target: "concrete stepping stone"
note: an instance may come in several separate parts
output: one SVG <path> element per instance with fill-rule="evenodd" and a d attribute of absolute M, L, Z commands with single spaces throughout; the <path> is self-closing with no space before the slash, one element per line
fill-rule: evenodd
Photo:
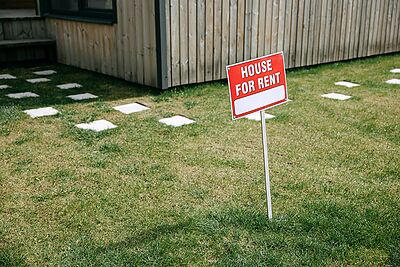
<path fill-rule="evenodd" d="M 117 126 L 106 120 L 98 120 L 96 121 L 95 121 L 88 123 L 77 124 L 76 127 L 82 129 L 95 131 L 96 132 L 100 132 L 105 130 L 117 128 Z"/>
<path fill-rule="evenodd" d="M 84 93 L 82 94 L 70 95 L 66 97 L 72 99 L 76 101 L 88 100 L 89 99 L 94 99 L 98 98 L 98 96 L 88 93 Z"/>
<path fill-rule="evenodd" d="M 247 118 L 245 119 L 257 121 L 261 121 L 261 116 L 260 112 L 257 112 L 250 114 L 244 117 Z M 266 113 L 265 116 L 265 117 L 267 120 L 275 118 L 277 116 L 275 116 L 271 114 Z"/>
<path fill-rule="evenodd" d="M 22 93 L 17 93 L 9 94 L 5 95 L 8 96 L 10 98 L 16 99 L 29 98 L 34 97 L 38 97 L 40 96 L 36 94 L 31 92 L 24 92 Z"/>
<path fill-rule="evenodd" d="M 33 109 L 22 111 L 31 117 L 34 118 L 49 116 L 53 116 L 58 114 L 59 112 L 59 111 L 51 107 L 45 107 L 47 108 L 43 108 Z"/>
<path fill-rule="evenodd" d="M 182 116 L 177 115 L 169 118 L 165 118 L 158 121 L 169 126 L 175 127 L 179 127 L 185 125 L 187 125 L 195 123 L 195 121 Z"/>
<path fill-rule="evenodd" d="M 33 72 L 34 74 L 42 76 L 46 76 L 56 74 L 57 72 L 53 70 L 42 70 L 44 71 L 39 71 Z"/>
<path fill-rule="evenodd" d="M 38 83 L 48 82 L 51 81 L 50 79 L 46 78 L 36 78 L 34 79 L 27 79 L 26 81 L 33 84 Z"/>
<path fill-rule="evenodd" d="M 57 85 L 57 87 L 64 90 L 76 88 L 80 88 L 83 87 L 83 86 L 77 83 L 69 83 L 65 84 Z"/>
<path fill-rule="evenodd" d="M 322 97 L 331 99 L 340 100 L 347 100 L 351 98 L 352 96 L 345 95 L 336 93 L 328 93 L 330 94 L 325 94 L 321 95 Z"/>
<path fill-rule="evenodd" d="M 114 109 L 128 115 L 133 113 L 140 112 L 147 110 L 149 110 L 149 108 L 145 106 L 138 103 L 132 103 L 130 104 L 122 105 L 114 107 L 112 108 Z"/>
<path fill-rule="evenodd" d="M 400 85 L 400 79 L 392 79 L 385 82 L 388 84 L 393 84 Z"/>
<path fill-rule="evenodd" d="M 0 80 L 3 80 L 16 79 L 16 77 L 12 75 L 8 74 L 0 74 Z"/>
<path fill-rule="evenodd" d="M 8 85 L 7 85 L 0 85 L 0 90 L 3 89 L 7 89 L 12 87 Z"/>
<path fill-rule="evenodd" d="M 400 69 L 398 68 L 394 69 L 393 69 L 389 72 L 397 74 L 398 73 L 400 73 Z"/>
<path fill-rule="evenodd" d="M 339 86 L 343 86 L 349 88 L 351 88 L 360 86 L 359 84 L 351 83 L 353 82 L 339 81 L 341 82 L 336 82 L 335 85 Z"/>

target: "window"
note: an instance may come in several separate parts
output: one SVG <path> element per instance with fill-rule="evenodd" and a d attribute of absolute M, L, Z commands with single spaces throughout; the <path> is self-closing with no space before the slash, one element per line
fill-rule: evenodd
<path fill-rule="evenodd" d="M 86 0 L 85 3 L 85 7 L 95 9 L 111 10 L 112 8 L 112 0 Z"/>
<path fill-rule="evenodd" d="M 51 0 L 51 7 L 53 10 L 64 11 L 79 11 L 79 9 L 78 0 L 66 0 L 62 1 L 56 0 Z"/>
<path fill-rule="evenodd" d="M 90 21 L 98 22 L 111 23 L 115 22 L 116 18 L 116 14 L 115 10 L 116 0 L 48 0 L 48 5 L 47 12 L 50 16 L 61 17 L 67 19 Z"/>

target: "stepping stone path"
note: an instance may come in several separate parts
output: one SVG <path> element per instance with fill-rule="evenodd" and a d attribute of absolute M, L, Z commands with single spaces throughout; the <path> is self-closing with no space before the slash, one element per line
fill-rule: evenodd
<path fill-rule="evenodd" d="M 340 100 L 347 100 L 351 98 L 351 96 L 344 95 L 342 94 L 334 93 L 331 93 L 327 94 L 321 95 L 322 97 L 331 99 Z"/>
<path fill-rule="evenodd" d="M 53 116 L 58 114 L 59 112 L 59 111 L 51 107 L 45 107 L 47 108 L 43 108 L 26 110 L 23 112 L 34 118 L 49 116 Z"/>
<path fill-rule="evenodd" d="M 0 90 L 3 89 L 11 88 L 11 86 L 5 85 L 0 85 Z"/>
<path fill-rule="evenodd" d="M 389 72 L 393 73 L 397 73 L 395 74 L 400 73 L 400 69 L 396 68 L 398 69 L 393 69 Z"/>
<path fill-rule="evenodd" d="M 77 124 L 76 127 L 81 129 L 90 130 L 97 132 L 100 132 L 105 130 L 117 128 L 117 126 L 106 120 L 99 120 L 88 123 Z"/>
<path fill-rule="evenodd" d="M 179 116 L 174 116 L 169 118 L 165 118 L 158 121 L 169 126 L 178 127 L 185 125 L 187 125 L 195 123 L 195 121 L 182 116 L 181 116 L 177 115 Z"/>
<path fill-rule="evenodd" d="M 83 93 L 85 94 L 82 94 L 70 95 L 66 97 L 74 100 L 77 101 L 92 99 L 94 99 L 98 98 L 98 96 L 88 93 Z"/>
<path fill-rule="evenodd" d="M 26 81 L 33 84 L 36 83 L 40 83 L 52 81 L 50 79 L 46 78 L 36 78 L 34 79 L 27 79 Z"/>
<path fill-rule="evenodd" d="M 392 79 L 385 82 L 388 84 L 393 84 L 400 85 L 400 79 Z"/>
<path fill-rule="evenodd" d="M 29 98 L 34 97 L 38 97 L 40 96 L 36 94 L 31 92 L 25 92 L 21 93 L 9 94 L 5 95 L 8 96 L 10 98 L 16 99 Z"/>
<path fill-rule="evenodd" d="M 76 88 L 80 88 L 83 87 L 83 86 L 77 83 L 69 83 L 67 84 L 57 85 L 57 87 L 64 90 Z"/>
<path fill-rule="evenodd" d="M 133 113 L 140 112 L 147 110 L 149 110 L 149 108 L 145 106 L 138 103 L 132 103 L 130 104 L 122 105 L 114 107 L 112 108 L 114 109 L 128 115 Z"/>
<path fill-rule="evenodd" d="M 33 72 L 34 74 L 42 76 L 46 76 L 56 74 L 57 72 L 53 70 L 45 70 L 41 71 Z"/>
<path fill-rule="evenodd" d="M 244 117 L 248 119 L 248 120 L 261 121 L 261 117 L 260 112 L 257 112 L 253 113 Z M 276 117 L 277 116 L 275 116 L 271 114 L 266 113 L 265 116 L 266 119 L 269 120 L 267 119 L 272 119 Z"/>
<path fill-rule="evenodd" d="M 8 74 L 0 74 L 0 80 L 17 79 L 16 78 L 16 77 L 12 75 Z"/>
<path fill-rule="evenodd" d="M 335 85 L 342 86 L 349 88 L 357 87 L 361 85 L 349 82 L 343 81 L 339 81 L 341 82 L 336 82 Z"/>

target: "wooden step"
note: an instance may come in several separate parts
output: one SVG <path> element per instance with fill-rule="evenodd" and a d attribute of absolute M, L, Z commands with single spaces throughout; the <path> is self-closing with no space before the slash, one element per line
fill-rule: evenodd
<path fill-rule="evenodd" d="M 56 43 L 56 41 L 51 39 L 26 39 L 22 40 L 4 40 L 0 41 L 0 48 L 6 48 L 21 47 L 38 46 L 45 45 L 43 46 L 50 45 L 55 45 Z"/>
<path fill-rule="evenodd" d="M 22 47 L 37 46 L 55 45 L 56 43 L 56 41 L 51 39 L 24 39 L 22 40 L 4 40 L 0 41 L 0 48 L 5 48 Z"/>
<path fill-rule="evenodd" d="M 0 62 L 26 61 L 39 60 L 45 60 L 56 61 L 56 41 L 51 39 L 24 39 L 22 40 L 4 40 L 0 41 Z"/>

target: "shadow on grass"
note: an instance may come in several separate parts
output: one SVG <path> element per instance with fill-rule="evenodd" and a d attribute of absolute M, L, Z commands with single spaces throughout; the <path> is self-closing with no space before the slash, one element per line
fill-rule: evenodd
<path fill-rule="evenodd" d="M 124 80 L 93 72 L 79 69 L 72 67 L 57 64 L 55 65 L 48 65 L 31 68 L 18 66 L 0 69 L 0 73 L 9 73 L 18 77 L 16 80 L 0 80 L 0 85 L 4 84 L 12 87 L 0 90 L 0 126 L 16 121 L 24 117 L 21 112 L 22 110 L 46 107 L 57 107 L 61 112 L 63 117 L 74 117 L 76 112 L 72 109 L 67 109 L 63 110 L 63 106 L 80 103 L 81 104 L 86 104 L 90 103 L 90 107 L 95 107 L 95 110 L 87 114 L 87 118 L 82 118 L 81 121 L 89 121 L 94 119 L 100 113 L 114 112 L 111 105 L 106 102 L 121 100 L 121 105 L 125 99 L 145 97 L 149 97 L 151 102 L 156 103 L 165 101 L 169 101 L 174 98 L 190 95 L 194 96 L 207 93 L 198 88 L 211 87 L 207 91 L 215 89 L 215 85 L 225 84 L 221 82 L 212 82 L 213 86 L 206 84 L 187 86 L 183 86 L 163 91 L 158 89 L 128 82 Z M 47 77 L 52 80 L 46 83 L 30 84 L 25 79 L 38 78 L 32 71 L 48 69 L 56 70 L 58 73 Z M 76 101 L 66 97 L 69 95 L 80 94 L 83 93 L 92 93 L 100 98 L 93 100 Z M 33 92 L 40 96 L 35 98 L 13 99 L 6 96 L 8 93 Z M 75 88 L 67 90 L 61 90 L 55 86 L 66 83 L 78 83 L 84 86 L 81 88 Z M 7 135 L 7 129 L 0 129 L 0 134 Z M 194 103 L 185 103 L 189 108 L 194 106 Z"/>
<path fill-rule="evenodd" d="M 2 90 L 0 96 L 0 105 L 3 106 L 17 105 L 23 108 L 33 108 L 48 105 L 64 105 L 76 102 L 64 96 L 87 92 L 98 95 L 102 101 L 114 101 L 128 98 L 150 96 L 156 102 L 165 101 L 174 96 L 197 93 L 197 88 L 205 85 L 203 84 L 199 85 L 183 86 L 176 88 L 172 88 L 163 91 L 159 89 L 137 84 L 120 79 L 105 75 L 64 65 L 57 64 L 55 65 L 48 65 L 35 68 L 12 67 L 4 69 L 0 69 L 0 73 L 9 73 L 18 77 L 16 80 L 1 80 L 0 84 L 6 84 L 13 87 Z M 56 70 L 57 74 L 46 76 L 52 81 L 45 83 L 31 84 L 25 81 L 26 79 L 39 77 L 31 73 L 38 69 L 49 69 Z M 30 98 L 17 100 L 6 97 L 5 94 L 23 92 L 30 91 L 41 95 L 37 98 Z M 75 88 L 67 90 L 61 90 L 55 86 L 63 83 L 78 83 L 84 86 L 81 88 Z M 220 80 L 212 83 L 222 83 Z"/>
<path fill-rule="evenodd" d="M 350 265 L 367 265 L 371 264 L 400 266 L 400 217 L 397 213 L 381 214 L 374 210 L 357 211 L 355 207 L 320 201 L 308 204 L 302 214 L 295 214 L 269 222 L 264 214 L 257 211 L 246 209 L 234 209 L 212 212 L 203 216 L 187 218 L 172 224 L 162 224 L 135 234 L 131 237 L 117 243 L 97 247 L 89 238 L 84 238 L 79 245 L 71 244 L 70 249 L 64 253 L 61 265 L 72 266 L 85 266 L 89 263 L 96 266 L 189 265 L 248 266 L 320 266 L 331 263 Z"/>

